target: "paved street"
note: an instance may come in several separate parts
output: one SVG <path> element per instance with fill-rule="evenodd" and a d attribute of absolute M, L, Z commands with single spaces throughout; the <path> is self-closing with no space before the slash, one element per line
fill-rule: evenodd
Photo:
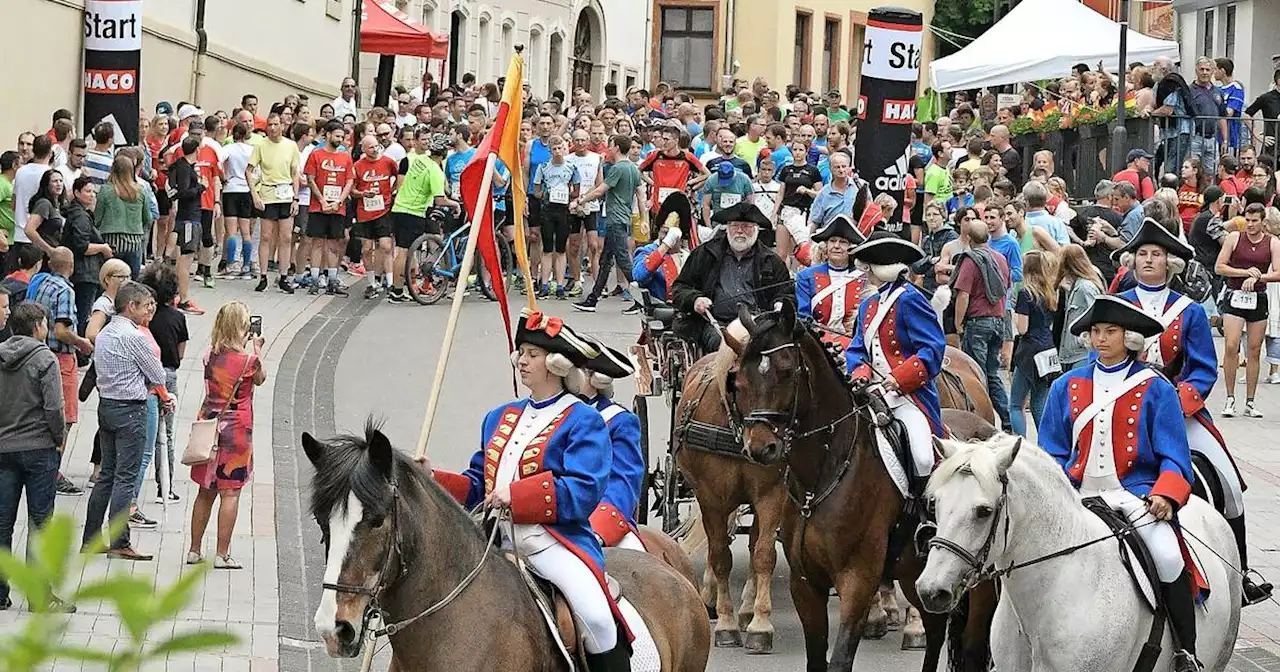
<path fill-rule="evenodd" d="M 242 642 L 219 654 L 176 657 L 152 669 L 250 671 L 354 670 L 327 658 L 311 627 L 323 567 L 318 528 L 306 513 L 306 488 L 312 472 L 297 443 L 303 429 L 324 437 L 338 431 L 359 431 L 370 414 L 381 419 L 395 446 L 410 451 L 417 438 L 448 307 L 395 306 L 382 303 L 253 293 L 247 283 L 221 282 L 217 292 L 202 291 L 195 296 L 210 313 L 189 319 L 191 338 L 181 375 L 179 427 L 184 427 L 194 415 L 201 398 L 200 356 L 207 344 L 213 316 L 222 300 L 241 299 L 265 319 L 269 381 L 256 392 L 255 480 L 244 499 L 232 552 L 247 568 L 240 572 L 210 572 L 198 600 L 173 626 L 177 632 L 203 625 L 225 627 L 241 635 Z M 479 420 L 488 409 L 511 398 L 510 369 L 505 358 L 501 322 L 496 306 L 473 297 L 467 300 L 429 452 L 435 465 L 459 469 L 478 446 Z M 1280 455 L 1270 449 L 1280 418 L 1280 389 L 1265 386 L 1259 396 L 1267 420 L 1229 420 L 1221 424 L 1248 479 L 1252 562 L 1265 574 L 1280 578 L 1280 530 L 1267 528 L 1280 518 Z M 184 501 L 163 511 L 147 497 L 144 510 L 162 522 L 159 530 L 134 532 L 137 547 L 158 554 L 156 562 L 132 565 L 96 559 L 85 573 L 115 572 L 145 574 L 166 585 L 181 574 L 193 486 L 179 465 L 176 482 Z M 713 650 L 711 670 L 786 670 L 803 668 L 802 638 L 786 587 L 786 568 L 781 556 L 774 587 L 777 654 L 751 658 L 739 650 Z M 1270 602 L 1245 611 L 1234 670 L 1280 670 L 1280 606 Z M 608 299 L 596 315 L 574 314 L 566 302 L 548 301 L 544 307 L 571 320 L 573 325 L 623 349 L 633 341 L 639 318 L 620 316 L 621 302 Z M 921 654 L 898 651 L 898 633 L 860 647 L 857 670 L 900 670 L 917 668 Z M 94 604 L 81 604 L 67 637 L 81 644 L 119 635 L 120 624 Z M 73 482 L 85 483 L 96 413 L 93 400 L 83 406 L 71 450 L 64 463 Z M 82 520 L 86 498 L 59 497 L 58 507 Z M 735 588 L 740 592 L 746 546 L 740 539 L 735 558 Z M 22 611 L 0 612 L 0 632 L 13 628 Z M 619 385 L 618 398 L 625 403 L 631 399 L 631 384 Z M 651 434 L 659 438 L 667 433 L 660 417 L 655 419 Z M 524 297 L 512 294 L 512 308 L 518 310 Z M 60 664 L 54 669 L 79 670 L 79 664 Z M 661 440 L 654 445 L 655 457 L 666 448 Z M 1220 408 L 1221 391 L 1209 403 Z"/>

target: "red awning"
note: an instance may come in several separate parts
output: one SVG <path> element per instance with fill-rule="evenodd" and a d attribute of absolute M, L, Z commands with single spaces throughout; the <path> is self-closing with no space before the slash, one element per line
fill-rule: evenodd
<path fill-rule="evenodd" d="M 389 55 L 417 56 L 432 59 L 446 59 L 449 52 L 449 39 L 447 35 L 436 32 L 415 22 L 391 4 L 372 0 L 362 0 L 363 13 L 360 34 L 360 48 L 362 52 Z"/>

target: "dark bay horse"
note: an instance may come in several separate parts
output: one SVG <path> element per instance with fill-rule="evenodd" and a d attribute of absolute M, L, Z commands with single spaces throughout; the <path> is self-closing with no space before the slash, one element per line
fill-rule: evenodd
<path fill-rule="evenodd" d="M 370 423 L 363 436 L 342 436 L 324 443 L 304 432 L 302 446 L 315 468 L 312 484 L 311 510 L 320 526 L 326 551 L 325 589 L 314 620 L 331 657 L 357 657 L 365 644 L 367 615 L 381 608 L 387 624 L 403 624 L 389 635 L 393 653 L 391 669 L 403 672 L 447 670 L 451 672 L 487 672 L 493 670 L 551 672 L 569 669 L 517 567 L 498 551 L 486 551 L 488 541 L 468 515 L 426 471 L 394 448 L 377 427 Z M 706 668 L 710 645 L 705 612 L 694 587 L 666 564 L 650 554 L 611 549 L 606 555 L 607 568 L 622 587 L 624 597 L 636 607 L 655 640 L 664 672 L 700 672 Z"/>
<path fill-rule="evenodd" d="M 808 671 L 851 670 L 866 616 L 883 575 L 890 536 L 901 517 L 904 501 L 875 448 L 870 413 L 856 404 L 841 363 L 830 357 L 815 335 L 796 320 L 795 309 L 785 303 L 780 310 L 753 317 L 743 311 L 738 319 L 751 334 L 738 367 L 726 385 L 731 412 L 743 426 L 744 449 L 751 459 L 784 466 L 788 497 L 796 504 L 786 508 L 781 535 L 791 570 L 790 587 L 805 634 Z M 923 614 L 927 645 L 921 670 L 936 671 L 947 630 L 948 615 Z M 894 569 L 910 602 L 919 609 L 920 601 L 912 584 L 923 566 L 908 543 Z M 827 660 L 829 633 L 826 605 L 832 586 L 840 597 L 840 621 L 829 668 Z M 970 621 L 989 622 L 990 616 L 971 617 Z"/>

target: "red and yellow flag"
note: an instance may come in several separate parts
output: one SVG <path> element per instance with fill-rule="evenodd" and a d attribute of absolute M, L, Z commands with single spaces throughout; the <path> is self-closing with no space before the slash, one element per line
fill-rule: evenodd
<path fill-rule="evenodd" d="M 480 194 L 489 157 L 494 154 L 509 172 L 508 188 L 512 198 L 512 210 L 509 214 L 508 224 L 514 225 L 515 237 L 514 243 L 516 259 L 525 280 L 531 309 L 536 307 L 524 232 L 522 223 L 526 205 L 525 179 L 523 173 L 523 158 L 520 151 L 520 125 L 523 114 L 523 57 L 518 53 L 512 57 L 506 78 L 502 98 L 492 127 L 461 175 L 461 192 L 465 208 L 473 215 L 472 230 L 478 235 L 477 248 L 490 275 L 502 314 L 510 349 L 513 344 L 513 335 L 504 279 L 498 258 L 493 220 L 492 188 L 488 194 Z"/>

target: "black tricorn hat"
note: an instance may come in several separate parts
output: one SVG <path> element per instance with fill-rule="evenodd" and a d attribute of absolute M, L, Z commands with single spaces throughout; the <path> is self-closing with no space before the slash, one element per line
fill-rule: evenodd
<path fill-rule="evenodd" d="M 677 191 L 670 194 L 661 204 L 656 216 L 656 221 L 659 228 L 666 222 L 669 216 L 673 214 L 679 218 L 679 227 L 685 240 L 690 240 L 690 233 L 693 224 L 692 205 L 688 197 L 684 192 Z"/>
<path fill-rule="evenodd" d="M 911 264 L 925 258 L 924 252 L 918 246 L 891 233 L 884 231 L 874 231 L 866 240 L 851 252 L 852 258 L 874 265 L 886 265 L 898 263 Z"/>
<path fill-rule="evenodd" d="M 764 227 L 772 226 L 772 221 L 751 202 L 743 201 L 730 207 L 721 210 L 712 217 L 712 222 L 716 224 L 727 224 L 733 222 L 749 222 Z"/>
<path fill-rule="evenodd" d="M 1141 246 L 1148 244 L 1154 244 L 1164 248 L 1171 255 L 1188 261 L 1194 257 L 1194 249 L 1153 218 L 1147 217 L 1143 221 L 1141 226 L 1136 235 L 1125 245 L 1112 253 L 1112 258 L 1118 260 L 1121 254 L 1128 252 L 1136 253 Z"/>
<path fill-rule="evenodd" d="M 1114 324 L 1128 331 L 1134 331 L 1147 338 L 1160 334 L 1165 329 L 1161 323 L 1128 301 L 1113 295 L 1099 295 L 1088 310 L 1071 323 L 1069 330 L 1072 335 L 1079 335 L 1085 333 L 1095 324 Z"/>
<path fill-rule="evenodd" d="M 868 240 L 861 233 L 848 215 L 841 214 L 833 218 L 828 224 L 811 235 L 811 239 L 816 242 L 823 242 L 834 237 L 840 237 L 855 245 L 860 245 Z"/>
<path fill-rule="evenodd" d="M 543 349 L 550 353 L 556 353 L 565 356 L 573 365 L 581 367 L 601 354 L 593 342 L 579 335 L 559 318 L 550 316 L 540 311 L 529 312 L 526 308 L 522 313 L 518 325 L 515 341 L 515 345 L 529 344 Z"/>

